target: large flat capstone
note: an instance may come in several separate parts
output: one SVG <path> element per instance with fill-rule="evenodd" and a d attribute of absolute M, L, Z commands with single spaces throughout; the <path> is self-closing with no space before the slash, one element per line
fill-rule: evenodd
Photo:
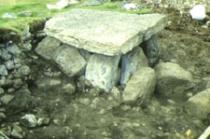
<path fill-rule="evenodd" d="M 142 42 L 149 39 L 153 35 L 163 29 L 167 24 L 166 20 L 166 16 L 159 14 L 147 14 L 143 15 L 131 14 L 117 12 L 79 9 L 75 9 L 56 16 L 47 21 L 45 28 L 46 35 L 56 38 L 64 43 L 68 44 L 72 46 L 86 50 L 90 52 L 111 56 L 125 54 L 131 50 Z"/>

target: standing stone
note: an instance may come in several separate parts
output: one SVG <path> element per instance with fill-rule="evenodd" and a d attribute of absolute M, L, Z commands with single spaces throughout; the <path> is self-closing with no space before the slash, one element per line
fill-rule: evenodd
<path fill-rule="evenodd" d="M 78 74 L 85 68 L 86 64 L 86 62 L 84 58 L 82 57 L 77 49 L 66 45 L 62 45 L 61 47 L 62 47 L 61 49 L 57 50 L 56 56 L 53 58 L 55 62 L 58 66 L 67 76 L 71 77 Z"/>
<path fill-rule="evenodd" d="M 85 78 L 89 81 L 90 81 L 93 86 L 96 86 L 100 88 L 105 90 L 106 92 L 110 91 L 116 82 L 116 79 L 118 75 L 118 68 L 120 57 L 121 56 L 114 56 L 114 57 L 102 55 L 95 54 L 90 57 L 90 58 L 86 68 Z"/>
<path fill-rule="evenodd" d="M 171 98 L 176 100 L 180 100 L 184 98 L 187 95 L 184 93 L 186 89 L 188 89 L 192 82 L 192 76 L 190 72 L 184 69 L 177 64 L 168 62 L 164 63 L 159 63 L 155 68 L 158 81 L 157 84 L 157 91 L 162 97 Z"/>
<path fill-rule="evenodd" d="M 143 67 L 148 66 L 148 62 L 146 57 L 145 56 L 141 47 L 138 47 L 134 49 L 130 52 L 122 56 L 121 67 L 121 76 L 120 83 L 122 84 L 126 84 L 128 80 L 129 80 L 131 75 L 139 68 Z"/>
<path fill-rule="evenodd" d="M 123 101 L 127 102 L 134 101 L 138 99 L 140 99 L 142 102 L 147 100 L 151 95 L 154 91 L 156 83 L 156 78 L 155 73 L 153 69 L 148 67 L 144 67 L 144 68 L 139 69 L 136 71 L 128 82 L 125 89 L 123 93 Z"/>
<path fill-rule="evenodd" d="M 155 35 L 153 35 L 150 39 L 146 40 L 144 44 L 145 46 L 144 45 L 146 55 L 149 61 L 149 65 L 153 67 L 158 61 L 159 60 L 159 56 L 160 52 L 159 53 L 159 48 L 157 40 L 157 36 Z"/>
<path fill-rule="evenodd" d="M 39 55 L 48 60 L 51 60 L 54 55 L 55 55 L 56 51 L 60 46 L 61 42 L 56 39 L 52 37 L 47 37 L 45 38 L 39 43 L 37 48 L 35 50 Z"/>
<path fill-rule="evenodd" d="M 186 104 L 185 107 L 186 110 L 189 114 L 199 118 L 207 118 L 207 116 L 210 112 L 210 88 L 208 89 L 207 89 L 203 91 L 198 93 L 190 98 L 189 99 Z"/>

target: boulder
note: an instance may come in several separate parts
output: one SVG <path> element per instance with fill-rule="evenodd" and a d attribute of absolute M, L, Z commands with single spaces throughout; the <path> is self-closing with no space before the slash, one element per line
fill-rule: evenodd
<path fill-rule="evenodd" d="M 207 118 L 207 117 L 210 112 L 210 88 L 209 88 L 205 90 L 197 93 L 197 94 L 188 99 L 188 101 L 186 103 L 185 108 L 186 110 L 189 114 L 199 118 Z"/>
<path fill-rule="evenodd" d="M 188 71 L 187 71 L 177 64 L 168 62 L 165 63 L 161 62 L 155 67 L 157 78 L 157 92 L 163 97 L 164 97 L 176 100 L 180 100 L 186 97 L 185 90 L 189 88 L 191 85 L 193 79 L 191 73 Z"/>
<path fill-rule="evenodd" d="M 122 56 L 121 67 L 121 75 L 120 84 L 121 84 L 125 85 L 130 78 L 131 75 L 139 68 L 146 67 L 148 66 L 148 62 L 146 56 L 145 56 L 141 47 L 138 47 L 134 49 L 130 52 Z"/>
<path fill-rule="evenodd" d="M 53 56 L 53 59 L 54 61 L 63 72 L 64 73 L 69 77 L 71 77 L 77 75 L 82 72 L 82 71 L 85 67 L 86 66 L 86 62 L 84 58 L 82 57 L 77 49 L 66 45 L 62 45 L 60 49 L 56 52 L 55 56 Z"/>
<path fill-rule="evenodd" d="M 155 89 L 156 81 L 156 77 L 155 72 L 152 68 L 146 67 L 142 67 L 144 68 L 141 68 L 136 71 L 128 82 L 123 93 L 123 101 L 125 102 L 129 102 L 136 101 L 134 100 L 140 99 L 141 102 L 147 101 L 151 96 Z"/>
<path fill-rule="evenodd" d="M 159 14 L 132 14 L 124 13 L 109 11 L 105 11 L 82 9 L 74 9 L 67 12 L 63 13 L 56 16 L 52 18 L 46 22 L 45 31 L 47 35 L 56 38 L 66 44 L 89 51 L 90 52 L 111 56 L 125 54 L 133 49 L 133 48 L 138 46 L 142 41 L 149 39 L 153 35 L 162 30 L 167 24 L 167 20 L 166 16 Z"/>
<path fill-rule="evenodd" d="M 116 56 L 112 57 L 113 56 L 107 56 L 103 55 L 93 54 L 90 58 L 86 68 L 85 78 L 94 86 L 98 87 L 108 92 L 109 91 L 110 91 L 115 84 L 119 73 L 118 67 L 120 59 L 120 56 Z"/>
<path fill-rule="evenodd" d="M 36 52 L 37 53 L 44 58 L 48 60 L 51 60 L 54 56 L 58 48 L 60 47 L 61 43 L 60 41 L 52 37 L 47 37 L 45 38 L 40 42 L 35 50 Z"/>

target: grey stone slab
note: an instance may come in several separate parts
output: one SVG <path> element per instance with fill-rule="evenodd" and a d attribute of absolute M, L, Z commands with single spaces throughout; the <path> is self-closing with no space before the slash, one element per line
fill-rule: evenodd
<path fill-rule="evenodd" d="M 118 67 L 120 59 L 120 56 L 108 56 L 96 54 L 95 54 L 90 57 L 90 58 L 86 68 L 85 78 L 94 86 L 96 86 L 106 91 L 106 92 L 110 91 L 115 84 L 118 76 L 118 71 L 119 73 Z"/>
<path fill-rule="evenodd" d="M 56 38 L 65 43 L 75 47 L 84 49 L 91 52 L 96 53 L 112 56 L 115 55 L 124 54 L 131 50 L 135 47 L 139 45 L 143 41 L 149 39 L 152 35 L 157 33 L 165 27 L 167 23 L 167 19 L 166 16 L 159 14 L 147 14 L 141 15 L 124 13 L 109 11 L 105 11 L 82 9 L 75 9 L 56 16 L 52 18 L 46 22 L 45 31 L 48 35 Z"/>

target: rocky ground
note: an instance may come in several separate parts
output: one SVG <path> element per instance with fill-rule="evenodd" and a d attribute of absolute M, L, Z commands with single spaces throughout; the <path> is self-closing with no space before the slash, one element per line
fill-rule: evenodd
<path fill-rule="evenodd" d="M 17 45 L 15 43 L 6 41 L 0 45 L 0 78 L 0 138 L 5 139 L 104 139 L 193 139 L 198 137 L 209 124 L 209 101 L 210 92 L 208 88 L 210 87 L 210 60 L 209 33 L 208 29 L 190 19 L 190 17 L 173 12 L 170 14 L 172 22 L 166 29 L 158 34 L 160 46 L 160 60 L 158 65 L 154 68 L 158 79 L 157 86 L 152 98 L 143 103 L 137 101 L 132 104 L 124 104 L 120 102 L 121 87 L 116 87 L 108 94 L 96 89 L 86 86 L 83 76 L 78 79 L 70 79 L 63 75 L 56 66 L 38 56 L 34 50 L 40 40 L 43 39 L 44 35 L 40 28 L 32 32 L 32 36 Z M 23 48 L 23 44 L 29 46 Z"/>

